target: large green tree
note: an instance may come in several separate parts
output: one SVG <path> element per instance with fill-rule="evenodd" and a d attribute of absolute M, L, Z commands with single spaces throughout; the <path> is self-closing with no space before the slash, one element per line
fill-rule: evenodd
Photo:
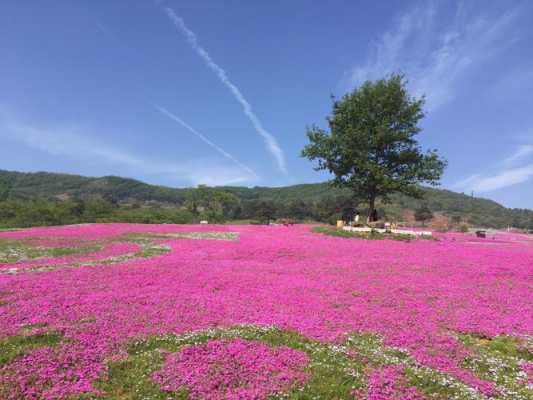
<path fill-rule="evenodd" d="M 422 132 L 419 123 L 424 116 L 424 98 L 417 99 L 410 96 L 406 87 L 406 81 L 402 75 L 393 74 L 387 78 L 375 81 L 368 81 L 338 100 L 334 98 L 332 114 L 328 118 L 329 132 L 316 126 L 307 129 L 307 135 L 310 143 L 303 148 L 302 156 L 318 161 L 317 170 L 326 170 L 334 175 L 332 182 L 335 186 L 351 188 L 356 199 L 366 201 L 369 207 L 369 215 L 373 215 L 377 198 L 387 201 L 392 193 L 399 192 L 415 197 L 423 196 L 419 184 L 424 183 L 436 186 L 447 163 L 433 150 L 423 152 L 415 136 Z"/>

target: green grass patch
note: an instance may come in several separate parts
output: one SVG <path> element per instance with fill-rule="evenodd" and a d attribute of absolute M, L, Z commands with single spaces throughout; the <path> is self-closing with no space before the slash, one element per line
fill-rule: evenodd
<path fill-rule="evenodd" d="M 8 337 L 0 340 L 0 366 L 8 363 L 30 350 L 41 347 L 53 346 L 60 342 L 63 336 L 54 332 L 48 332 L 46 333 L 31 335 L 20 335 Z"/>
<path fill-rule="evenodd" d="M 353 390 L 364 388 L 364 367 L 354 360 L 342 346 L 312 341 L 296 333 L 284 331 L 273 328 L 263 328 L 252 326 L 241 326 L 228 329 L 216 329 L 185 335 L 166 335 L 132 343 L 128 348 L 129 358 L 124 361 L 110 363 L 107 377 L 96 386 L 106 393 L 102 398 L 109 399 L 188 399 L 186 388 L 176 394 L 163 391 L 150 380 L 153 373 L 162 367 L 164 360 L 162 351 L 175 352 L 184 346 L 201 344 L 211 339 L 230 339 L 238 337 L 247 340 L 259 341 L 274 346 L 286 346 L 307 353 L 311 361 L 307 369 L 310 378 L 304 386 L 284 395 L 283 398 L 296 399 L 351 399 Z"/>
<path fill-rule="evenodd" d="M 414 386 L 422 393 L 433 399 L 483 400 L 484 396 L 451 376 L 420 365 L 405 351 L 384 345 L 382 338 L 377 335 L 365 333 L 350 335 L 343 344 L 326 343 L 312 340 L 294 332 L 280 330 L 272 327 L 260 327 L 248 325 L 224 329 L 214 329 L 182 335 L 169 334 L 132 342 L 127 348 L 129 356 L 126 360 L 108 363 L 108 375 L 100 380 L 95 386 L 103 392 L 99 399 L 188 399 L 187 388 L 175 393 L 163 391 L 151 381 L 152 374 L 163 367 L 165 354 L 178 351 L 184 346 L 201 344 L 211 339 L 230 339 L 238 337 L 246 340 L 259 341 L 272 346 L 285 346 L 305 352 L 310 357 L 310 363 L 307 368 L 309 378 L 305 385 L 290 392 L 274 398 L 295 399 L 354 399 L 354 393 L 365 393 L 367 389 L 367 376 L 375 369 L 390 365 L 401 365 L 405 367 L 404 379 L 407 384 Z"/>
<path fill-rule="evenodd" d="M 27 239 L 24 241 L 0 240 L 0 262 L 14 262 L 31 259 L 46 258 L 53 258 L 74 255 L 82 255 L 92 253 L 102 249 L 105 244 L 130 242 L 140 245 L 141 249 L 137 252 L 95 261 L 83 262 L 72 262 L 63 264 L 37 265 L 32 268 L 17 269 L 14 265 L 15 271 L 4 271 L 4 273 L 21 273 L 44 272 L 66 267 L 76 267 L 102 265 L 108 265 L 127 261 L 136 258 L 146 258 L 164 254 L 170 252 L 170 247 L 154 243 L 154 238 L 148 235 L 133 234 L 95 242 L 82 242 L 79 247 L 60 247 L 50 248 L 33 246 L 26 244 L 31 242 L 33 238 Z"/>
<path fill-rule="evenodd" d="M 158 256 L 170 252 L 170 247 L 154 243 L 155 240 L 184 239 L 197 240 L 226 240 L 233 241 L 238 240 L 239 236 L 238 233 L 228 232 L 180 232 L 176 233 L 130 233 L 114 239 L 113 242 L 128 242 L 140 245 L 143 248 L 138 252 L 131 256 L 127 256 L 121 257 L 117 260 L 109 260 L 107 263 L 121 262 L 131 258 L 144 258 Z"/>
<path fill-rule="evenodd" d="M 311 232 L 337 237 L 359 239 L 374 240 L 393 239 L 391 240 L 407 241 L 416 240 L 416 237 L 406 234 L 385 233 L 381 233 L 374 230 L 368 232 L 353 232 L 326 226 L 311 227 Z"/>
<path fill-rule="evenodd" d="M 152 245 L 144 247 L 142 250 L 134 254 L 134 258 L 144 258 L 153 257 L 171 252 L 169 247 L 152 244 Z"/>
<path fill-rule="evenodd" d="M 463 400 L 483 400 L 483 396 L 457 379 L 449 375 L 419 364 L 404 350 L 386 346 L 380 336 L 368 333 L 357 333 L 349 336 L 346 343 L 347 346 L 355 350 L 357 357 L 371 369 L 383 367 L 389 365 L 403 365 L 405 368 L 405 373 L 406 383 L 417 388 L 419 392 L 425 394 L 428 398 L 442 400 L 452 399 Z"/>
<path fill-rule="evenodd" d="M 225 240 L 234 241 L 239 239 L 239 234 L 235 232 L 184 232 L 162 233 L 152 233 L 148 232 L 146 233 L 130 233 L 122 236 L 116 239 L 118 241 L 127 241 L 136 243 L 140 243 L 157 239 L 179 239 L 202 240 Z"/>
<path fill-rule="evenodd" d="M 0 239 L 0 263 L 12 263 L 20 261 L 52 257 L 60 257 L 87 254 L 100 250 L 101 246 L 97 244 L 86 244 L 74 247 L 55 247 L 51 248 L 39 246 L 32 246 L 30 240 L 24 241 L 5 239 Z"/>
<path fill-rule="evenodd" d="M 426 367 L 416 366 L 411 366 L 406 368 L 405 373 L 407 379 L 410 384 L 416 387 L 419 391 L 430 399 L 445 400 L 451 399 L 462 400 L 486 400 L 485 396 L 458 380 L 446 374 Z"/>
<path fill-rule="evenodd" d="M 22 240 L 0 239 L 0 263 L 13 263 L 26 260 L 30 260 L 42 258 L 52 258 L 69 256 L 90 254 L 101 250 L 104 245 L 108 243 L 122 243 L 127 242 L 139 244 L 143 249 L 134 254 L 110 259 L 97 262 L 96 264 L 109 264 L 124 261 L 133 258 L 139 258 L 152 257 L 170 252 L 170 247 L 157 244 L 155 240 L 181 239 L 202 240 L 224 240 L 233 241 L 238 240 L 240 234 L 232 232 L 179 232 L 165 234 L 153 233 L 132 233 L 106 240 L 92 243 L 82 242 L 78 245 L 70 247 L 51 247 L 35 246 L 31 244 L 32 240 L 40 238 L 30 238 Z M 47 270 L 54 269 L 53 266 L 43 266 L 43 268 L 36 268 L 36 270 Z M 87 265 L 86 263 L 73 263 L 69 266 L 76 266 Z"/>
<path fill-rule="evenodd" d="M 458 337 L 471 351 L 471 355 L 465 359 L 463 366 L 471 370 L 478 376 L 483 379 L 494 382 L 499 395 L 497 398 L 519 400 L 526 399 L 533 400 L 533 390 L 527 384 L 527 376 L 520 366 L 521 363 L 527 361 L 533 361 L 533 353 L 530 351 L 532 338 L 522 340 L 507 336 L 499 336 L 492 338 L 486 338 L 471 334 L 462 334 Z"/>
<path fill-rule="evenodd" d="M 167 354 L 178 351 L 185 346 L 198 345 L 213 339 L 230 340 L 237 337 L 246 340 L 257 341 L 273 346 L 285 346 L 304 352 L 309 356 L 310 362 L 306 369 L 309 379 L 304 385 L 284 394 L 270 397 L 288 399 L 354 399 L 354 393 L 363 394 L 367 391 L 367 376 L 375 370 L 390 365 L 400 365 L 404 367 L 402 384 L 415 387 L 428 398 L 434 399 L 481 400 L 486 398 L 475 390 L 449 375 L 418 364 L 406 351 L 385 345 L 381 336 L 368 333 L 357 333 L 348 336 L 344 342 L 339 344 L 316 341 L 291 331 L 286 331 L 271 327 L 245 325 L 222 329 L 213 329 L 180 335 L 172 334 L 151 337 L 131 342 L 126 346 L 128 357 L 124 360 L 108 362 L 107 374 L 94 384 L 101 393 L 80 395 L 77 399 L 141 399 L 145 400 L 188 399 L 188 388 L 184 387 L 177 392 L 166 392 L 151 380 L 152 374 L 162 368 Z M 529 344 L 517 339 L 506 337 L 498 337 L 491 340 L 468 335 L 461 335 L 461 339 L 472 352 L 472 356 L 465 361 L 465 367 L 470 368 L 483 379 L 495 382 L 497 391 L 491 399 L 532 399 L 533 394 L 527 386 L 524 375 L 519 366 L 520 360 L 531 360 L 532 355 L 527 349 Z M 62 335 L 51 332 L 34 335 L 21 335 L 0 339 L 0 366 L 8 363 L 32 349 L 55 345 L 62 340 Z"/>

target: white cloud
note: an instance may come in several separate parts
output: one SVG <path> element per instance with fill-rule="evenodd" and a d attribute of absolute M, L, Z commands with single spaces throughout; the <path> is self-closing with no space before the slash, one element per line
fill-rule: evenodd
<path fill-rule="evenodd" d="M 228 159 L 256 178 L 257 174 L 249 167 L 245 165 L 238 160 L 233 156 L 220 147 L 202 134 L 189 125 L 184 121 L 180 118 L 163 107 L 162 107 L 154 103 L 154 108 L 161 113 L 172 120 L 176 122 L 185 128 L 198 137 L 204 142 Z"/>
<path fill-rule="evenodd" d="M 503 163 L 508 164 L 510 164 L 515 163 L 524 159 L 533 154 L 533 145 L 529 144 L 524 144 L 519 146 L 518 146 L 514 153 L 512 154 L 503 161 Z"/>
<path fill-rule="evenodd" d="M 204 184 L 210 186 L 236 185 L 240 185 L 253 182 L 254 178 L 242 173 L 242 170 L 230 166 L 217 164 L 210 160 L 196 160 L 196 161 L 182 165 L 181 169 L 185 168 L 186 172 L 186 179 L 194 185 Z"/>
<path fill-rule="evenodd" d="M 11 138 L 22 142 L 28 146 L 45 152 L 53 155 L 60 156 L 69 155 L 74 157 L 89 158 L 95 157 L 106 162 L 130 165 L 137 165 L 143 163 L 140 159 L 126 152 L 98 144 L 76 133 L 76 129 L 72 128 L 44 129 L 18 123 L 11 122 L 4 127 L 13 134 Z"/>
<path fill-rule="evenodd" d="M 207 51 L 199 45 L 197 38 L 194 32 L 189 29 L 185 24 L 184 20 L 180 17 L 169 7 L 165 7 L 164 9 L 168 17 L 179 30 L 183 33 L 193 50 L 202 58 L 205 63 L 215 74 L 224 86 L 228 88 L 237 102 L 241 104 L 244 113 L 251 122 L 255 130 L 264 140 L 268 150 L 274 158 L 279 168 L 283 173 L 287 173 L 285 162 L 284 154 L 275 137 L 266 130 L 259 119 L 253 111 L 251 105 L 246 99 L 237 86 L 229 79 L 225 70 L 215 63 Z"/>
<path fill-rule="evenodd" d="M 137 173 L 141 172 L 154 175 L 164 175 L 177 180 L 182 180 L 194 185 L 200 184 L 219 185 L 251 183 L 257 180 L 257 175 L 244 170 L 239 166 L 228 166 L 212 159 L 186 161 L 179 164 L 148 159 L 140 155 L 114 148 L 106 144 L 97 142 L 88 135 L 80 134 L 78 129 L 61 127 L 57 128 L 39 128 L 21 123 L 10 118 L 0 115 L 0 135 L 19 142 L 34 149 L 53 155 L 73 160 L 95 161 L 107 164 L 112 168 L 117 166 L 129 168 Z"/>
<path fill-rule="evenodd" d="M 472 186 L 482 178 L 480 174 L 474 174 L 472 175 L 467 177 L 453 184 L 453 187 L 457 189 L 471 189 Z"/>
<path fill-rule="evenodd" d="M 521 167 L 506 169 L 492 175 L 484 175 L 486 176 L 476 175 L 472 176 L 456 184 L 456 187 L 475 191 L 476 192 L 488 192 L 525 182 L 529 180 L 533 175 L 533 164 L 529 164 Z"/>
<path fill-rule="evenodd" d="M 494 165 L 499 167 L 499 171 L 495 171 L 491 173 L 477 174 L 472 175 L 455 183 L 453 187 L 457 189 L 479 192 L 489 192 L 528 181 L 533 175 L 533 163 L 529 163 L 524 165 L 518 165 L 533 154 L 533 145 L 529 144 L 523 144 L 518 146 L 512 154 Z"/>
<path fill-rule="evenodd" d="M 494 17 L 474 16 L 467 9 L 465 5 L 459 6 L 452 20 L 447 23 L 445 30 L 439 29 L 439 23 L 445 16 L 435 8 L 434 3 L 427 2 L 423 7 L 415 8 L 400 17 L 394 29 L 384 33 L 372 49 L 373 53 L 367 62 L 356 67 L 347 74 L 348 86 L 357 86 L 367 80 L 379 79 L 391 73 L 401 72 L 406 74 L 412 91 L 415 96 L 426 95 L 427 106 L 431 111 L 451 100 L 461 78 L 468 72 L 512 43 L 509 32 L 518 11 L 514 9 Z"/>

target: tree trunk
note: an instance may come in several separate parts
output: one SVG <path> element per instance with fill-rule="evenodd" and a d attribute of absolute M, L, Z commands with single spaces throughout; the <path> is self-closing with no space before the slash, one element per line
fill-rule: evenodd
<path fill-rule="evenodd" d="M 368 222 L 375 222 L 374 219 L 375 201 L 375 197 L 371 197 L 369 200 L 369 207 Z"/>

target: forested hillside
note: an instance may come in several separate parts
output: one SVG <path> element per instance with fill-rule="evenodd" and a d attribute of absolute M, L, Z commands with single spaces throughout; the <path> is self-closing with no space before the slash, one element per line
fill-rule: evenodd
<path fill-rule="evenodd" d="M 96 178 L 44 172 L 25 173 L 0 170 L 0 226 L 6 227 L 101 221 L 156 222 L 193 222 L 204 217 L 218 222 L 243 219 L 263 221 L 275 218 L 285 218 L 331 222 L 356 209 L 364 215 L 366 209 L 349 195 L 349 191 L 332 188 L 328 183 L 304 184 L 282 187 L 262 187 L 172 188 L 148 184 L 132 179 L 111 176 Z M 502 227 L 512 226 L 522 228 L 533 229 L 533 210 L 508 209 L 491 200 L 476 198 L 446 190 L 424 188 L 425 196 L 421 201 L 399 195 L 393 196 L 390 204 L 379 204 L 378 209 L 381 214 L 392 220 L 403 221 L 419 207 L 426 206 L 437 216 L 457 224 L 465 223 L 473 226 Z"/>

